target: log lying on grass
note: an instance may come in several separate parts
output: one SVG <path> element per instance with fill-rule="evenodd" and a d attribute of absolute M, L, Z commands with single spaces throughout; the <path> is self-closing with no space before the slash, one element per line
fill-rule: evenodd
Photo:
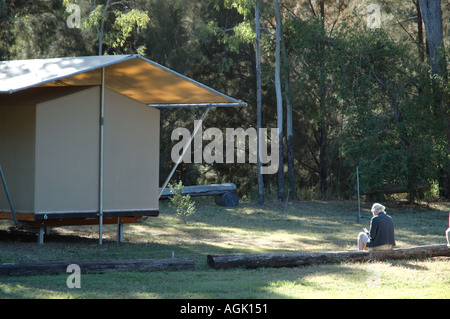
<path fill-rule="evenodd" d="M 305 266 L 313 264 L 322 264 L 342 262 L 344 261 L 351 262 L 362 262 L 372 260 L 389 260 L 415 258 L 423 258 L 443 256 L 450 257 L 450 248 L 445 245 L 430 245 L 426 246 L 421 246 L 383 251 L 348 251 L 328 252 L 280 254 L 248 254 L 226 255 L 208 255 L 207 260 L 209 267 L 216 269 L 224 269 L 241 267 L 246 268 L 267 268 L 294 267 Z"/>
<path fill-rule="evenodd" d="M 237 188 L 235 184 L 231 183 L 227 183 L 223 184 L 215 184 L 203 185 L 183 186 L 182 193 L 184 195 L 191 195 L 191 197 L 196 196 L 202 196 L 221 195 L 228 192 L 236 192 Z M 173 194 L 170 190 L 170 188 L 165 188 L 160 198 L 167 198 L 173 196 Z"/>
<path fill-rule="evenodd" d="M 125 260 L 111 260 L 91 261 L 87 260 L 79 261 L 64 261 L 42 262 L 14 263 L 6 263 L 0 264 L 0 276 L 20 276 L 46 274 L 58 274 L 67 273 L 67 269 L 69 265 L 74 264 L 79 265 L 81 273 L 104 273 L 114 271 L 133 271 L 140 272 L 164 270 L 183 270 L 194 269 L 194 260 L 187 258 L 179 258 L 177 259 L 147 259 Z"/>
<path fill-rule="evenodd" d="M 214 196 L 215 203 L 218 205 L 228 207 L 233 207 L 238 206 L 239 202 L 239 198 L 237 194 L 237 188 L 235 184 L 231 183 L 227 183 L 223 184 L 198 185 L 190 186 L 183 186 L 182 195 L 190 195 L 191 197 L 198 196 Z M 174 195 L 169 188 L 165 188 L 162 194 L 161 193 L 161 198 L 168 198 Z"/>

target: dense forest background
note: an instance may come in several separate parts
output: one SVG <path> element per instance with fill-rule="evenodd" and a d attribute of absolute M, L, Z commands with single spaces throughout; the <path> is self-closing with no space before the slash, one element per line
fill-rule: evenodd
<path fill-rule="evenodd" d="M 399 191 L 408 193 L 410 201 L 426 196 L 433 199 L 450 197 L 449 139 L 450 135 L 448 63 L 450 5 L 447 1 L 429 0 L 200 0 L 138 0 L 134 1 L 44 0 L 29 1 L 0 0 L 0 60 L 6 60 L 76 56 L 137 53 L 226 94 L 248 103 L 247 107 L 214 109 L 205 120 L 204 127 L 216 127 L 225 132 L 225 128 L 276 127 L 283 123 L 280 144 L 283 163 L 278 174 L 258 176 L 257 164 L 193 164 L 181 163 L 172 180 L 182 180 L 184 185 L 229 182 L 237 184 L 241 196 L 262 201 L 269 195 L 283 200 L 289 192 L 290 198 L 311 199 L 352 198 L 356 196 L 356 170 L 358 166 L 361 191 L 377 196 Z M 182 109 L 161 110 L 161 185 L 173 166 L 170 151 L 176 141 L 171 141 L 171 131 L 179 126 L 193 131 L 194 120 L 200 119 L 203 109 Z M 260 98 L 257 83 L 261 83 Z"/>

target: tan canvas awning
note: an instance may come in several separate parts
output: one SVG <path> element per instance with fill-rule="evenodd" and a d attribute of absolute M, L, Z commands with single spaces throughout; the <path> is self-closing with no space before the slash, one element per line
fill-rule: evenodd
<path fill-rule="evenodd" d="M 97 56 L 9 61 L 0 62 L 0 93 L 11 93 L 33 87 L 101 85 L 101 69 L 105 66 L 105 86 L 143 103 L 156 107 L 185 106 L 243 106 L 247 104 L 239 101 L 169 69 L 139 55 L 121 55 L 119 56 Z"/>
<path fill-rule="evenodd" d="M 99 129 L 99 161 L 98 192 L 99 244 L 102 244 L 104 177 L 104 147 L 105 105 L 105 88 L 111 89 L 140 102 L 155 107 L 206 106 L 202 119 L 203 121 L 211 108 L 217 106 L 245 106 L 246 104 L 145 58 L 139 55 L 120 55 L 118 56 L 94 56 L 6 61 L 0 62 L 0 100 L 6 95 L 13 100 L 17 100 L 21 94 L 12 94 L 20 91 L 33 94 L 32 90 L 24 91 L 28 89 L 43 91 L 52 90 L 48 87 L 66 87 L 71 90 L 81 86 L 101 86 L 99 104 L 100 114 Z M 163 190 L 183 156 L 181 156 L 163 186 Z M 17 223 L 15 212 L 12 201 L 9 201 L 12 214 Z M 1 176 L 6 193 L 8 193 L 8 189 L 5 179 Z M 195 132 L 201 127 L 201 122 L 195 127 Z M 189 141 L 190 144 L 195 134 L 194 133 Z M 151 138 L 157 138 L 157 134 L 154 134 Z M 41 226 L 40 237 L 43 233 Z"/>

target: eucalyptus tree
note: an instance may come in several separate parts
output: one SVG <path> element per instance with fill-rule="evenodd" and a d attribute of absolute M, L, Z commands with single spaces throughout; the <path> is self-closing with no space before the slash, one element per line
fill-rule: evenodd
<path fill-rule="evenodd" d="M 104 1 L 90 0 L 84 0 L 77 3 L 80 8 L 82 24 L 84 30 L 95 29 L 97 35 L 98 45 L 98 55 L 113 53 L 121 53 L 121 49 L 125 46 L 126 42 L 131 36 L 133 32 L 138 32 L 143 29 L 147 28 L 150 19 L 148 13 L 140 8 L 138 2 L 124 1 L 114 1 L 108 0 Z M 144 55 L 146 46 L 142 45 L 133 49 L 137 52 L 134 52 Z M 63 5 L 67 8 L 73 4 L 71 0 L 63 0 Z"/>

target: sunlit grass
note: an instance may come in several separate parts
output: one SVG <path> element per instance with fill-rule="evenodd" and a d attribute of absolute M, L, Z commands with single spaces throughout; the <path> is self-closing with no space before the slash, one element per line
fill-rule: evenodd
<path fill-rule="evenodd" d="M 286 269 L 255 269 L 211 270 L 206 263 L 206 254 L 263 253 L 283 252 L 288 253 L 356 249 L 356 236 L 362 227 L 368 227 L 369 218 L 356 223 L 355 218 L 357 205 L 353 202 L 291 202 L 285 212 L 284 206 L 277 202 L 268 202 L 262 208 L 253 203 L 241 203 L 237 208 L 227 208 L 216 206 L 206 199 L 197 200 L 197 212 L 184 223 L 177 218 L 175 213 L 165 203 L 161 204 L 159 217 L 147 219 L 143 224 L 125 225 L 125 243 L 115 244 L 115 225 L 106 225 L 104 231 L 104 245 L 98 246 L 98 226 L 55 228 L 50 236 L 46 236 L 44 245 L 38 246 L 34 235 L 16 236 L 6 230 L 13 224 L 9 222 L 1 222 L 0 262 L 55 260 L 165 258 L 172 256 L 194 258 L 196 270 L 188 271 L 137 273 L 129 272 L 118 272 L 103 274 L 83 274 L 81 278 L 81 289 L 68 289 L 66 283 L 67 275 L 16 277 L 0 277 L 0 298 L 224 298 L 450 298 L 450 262 L 448 258 L 437 258 L 426 260 L 409 260 L 363 263 L 346 263 Z M 399 205 L 395 206 L 387 204 L 387 211 L 394 219 L 397 244 L 402 247 L 445 243 L 444 231 L 447 227 L 449 205 L 440 203 L 430 207 Z M 370 216 L 370 202 L 363 206 L 363 215 Z"/>

